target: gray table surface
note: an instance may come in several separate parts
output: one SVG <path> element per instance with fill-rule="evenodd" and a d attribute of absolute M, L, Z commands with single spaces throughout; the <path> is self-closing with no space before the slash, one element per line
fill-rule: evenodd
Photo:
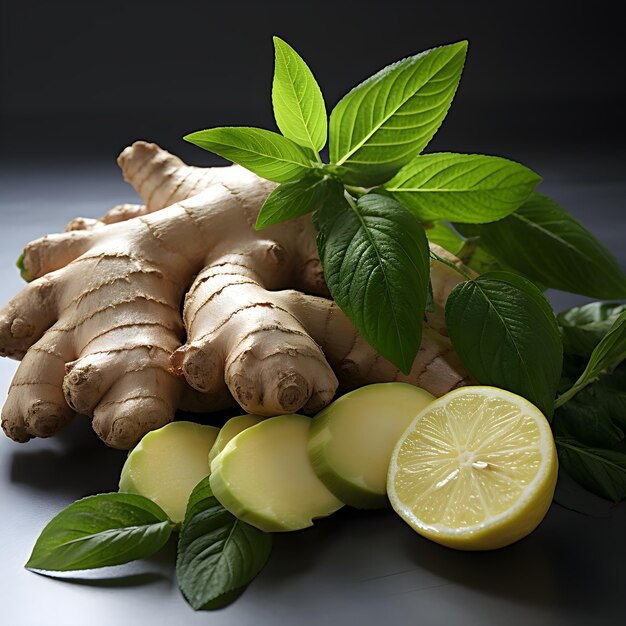
<path fill-rule="evenodd" d="M 87 418 L 80 418 L 56 438 L 18 444 L 0 436 L 0 622 L 9 626 L 136 625 L 212 624 L 231 625 L 387 624 L 456 625 L 621 623 L 626 609 L 626 505 L 614 506 L 578 491 L 567 479 L 559 483 L 559 504 L 553 504 L 544 522 L 531 536 L 512 546 L 492 553 L 462 553 L 443 548 L 418 536 L 390 511 L 362 512 L 344 510 L 308 530 L 277 536 L 269 564 L 234 605 L 213 613 L 194 613 L 180 596 L 173 573 L 174 545 L 152 559 L 68 580 L 49 579 L 22 568 L 41 529 L 62 507 L 87 494 L 114 490 L 125 454 L 105 447 L 92 433 Z M 13 264 L 25 243 L 43 234 L 60 230 L 75 215 L 97 216 L 120 201 L 134 201 L 133 191 L 123 183 L 113 163 L 69 163 L 43 164 L 6 162 L 0 170 L 0 213 L 3 244 L 0 249 L 0 299 L 4 304 L 23 285 Z M 526 162 L 544 174 L 543 190 L 557 199 L 586 223 L 626 265 L 623 241 L 626 230 L 624 169 L 587 154 L 552 155 L 536 152 Z M 0 397 L 4 397 L 17 363 L 0 358 Z M 551 298 L 557 310 L 585 299 L 552 293 Z"/>

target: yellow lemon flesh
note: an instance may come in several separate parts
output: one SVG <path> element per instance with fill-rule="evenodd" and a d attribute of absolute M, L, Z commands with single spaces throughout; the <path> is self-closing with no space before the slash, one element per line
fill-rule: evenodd
<path fill-rule="evenodd" d="M 433 402 L 417 415 L 401 436 L 392 454 L 387 485 L 389 499 L 396 512 L 418 533 L 445 546 L 467 550 L 483 550 L 503 547 L 523 538 L 535 529 L 548 511 L 555 489 L 558 465 L 556 451 L 550 427 L 544 415 L 532 404 L 516 394 L 491 387 L 475 386 L 456 389 Z"/>

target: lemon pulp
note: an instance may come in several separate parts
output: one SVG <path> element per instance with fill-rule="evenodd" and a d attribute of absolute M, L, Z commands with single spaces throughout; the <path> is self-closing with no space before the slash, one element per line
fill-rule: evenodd
<path fill-rule="evenodd" d="M 453 391 L 434 402 L 419 414 L 404 432 L 393 452 L 388 475 L 388 494 L 393 507 L 417 532 L 444 545 L 464 549 L 487 549 L 501 547 L 522 538 L 537 526 L 548 510 L 555 489 L 557 470 L 557 456 L 549 424 L 541 412 L 525 399 L 506 391 L 490 387 L 465 387 Z"/>

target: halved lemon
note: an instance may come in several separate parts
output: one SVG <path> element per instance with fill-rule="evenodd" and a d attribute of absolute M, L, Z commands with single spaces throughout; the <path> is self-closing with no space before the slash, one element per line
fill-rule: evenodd
<path fill-rule="evenodd" d="M 547 513 L 553 497 L 557 477 L 558 461 L 551 429 L 544 415 L 532 404 L 520 396 L 497 388 L 482 386 L 467 386 L 452 391 L 433 402 L 417 415 L 401 436 L 393 451 L 389 468 L 387 487 L 389 499 L 396 512 L 418 533 L 445 546 L 467 550 L 482 550 L 499 548 L 523 538 L 535 529 Z"/>

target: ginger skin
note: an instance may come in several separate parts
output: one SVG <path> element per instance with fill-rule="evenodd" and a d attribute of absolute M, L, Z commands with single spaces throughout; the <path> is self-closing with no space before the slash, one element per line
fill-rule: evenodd
<path fill-rule="evenodd" d="M 152 144 L 138 142 L 125 150 L 118 159 L 124 173 L 146 204 L 117 206 L 101 220 L 77 218 L 66 233 L 43 237 L 25 247 L 23 265 L 32 282 L 0 311 L 0 354 L 21 360 L 2 412 L 2 428 L 16 441 L 55 434 L 78 412 L 91 416 L 94 430 L 110 447 L 131 448 L 145 433 L 172 421 L 176 409 L 215 411 L 238 402 L 247 412 L 265 415 L 318 410 L 330 402 L 340 385 L 346 390 L 371 382 L 400 380 L 423 386 L 438 396 L 469 380 L 448 339 L 441 313 L 429 316 L 421 348 L 408 377 L 378 355 L 359 335 L 328 295 L 316 249 L 314 228 L 308 216 L 259 231 L 253 228 L 261 204 L 274 186 L 239 167 L 193 168 Z M 431 271 L 436 302 L 442 304 L 460 277 L 440 263 L 434 263 Z M 179 311 L 184 292 L 184 325 Z"/>

